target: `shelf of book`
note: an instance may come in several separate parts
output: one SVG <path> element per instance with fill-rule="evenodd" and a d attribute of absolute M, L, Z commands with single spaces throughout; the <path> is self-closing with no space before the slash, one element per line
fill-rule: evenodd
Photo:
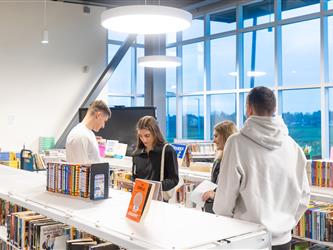
<path fill-rule="evenodd" d="M 312 186 L 310 187 L 311 193 L 311 199 L 315 200 L 320 201 L 331 203 L 333 204 L 333 188 L 320 187 L 316 186 Z"/>
<path fill-rule="evenodd" d="M 315 239 L 306 238 L 294 235 L 291 237 L 298 239 L 311 242 L 314 243 L 323 245 L 328 246 L 328 247 L 333 248 L 333 242 L 329 242 L 314 240 Z"/>
<path fill-rule="evenodd" d="M 252 248 L 269 248 L 269 236 L 262 226 L 248 222 L 201 212 L 191 209 L 181 208 L 162 202 L 152 201 L 148 214 L 142 223 L 132 222 L 125 217 L 130 199 L 130 193 L 117 190 L 110 189 L 109 199 L 97 201 L 78 199 L 59 194 L 50 193 L 46 191 L 46 176 L 41 174 L 0 166 L 0 198 L 4 199 L 46 216 L 52 219 L 74 227 L 125 248 L 135 249 L 140 248 L 156 249 L 167 248 L 180 249 L 197 248 L 223 248 L 239 244 L 245 246 L 251 243 Z M 207 230 L 207 228 L 219 228 L 219 230 Z"/>
<path fill-rule="evenodd" d="M 194 181 L 210 180 L 211 176 L 211 174 L 207 172 L 194 171 L 189 169 L 189 168 L 180 167 L 179 170 L 179 175 L 181 175 L 184 179 Z M 120 170 L 118 169 L 130 171 L 132 170 L 132 162 L 130 157 L 125 157 L 127 158 L 126 160 L 122 160 L 109 158 L 104 158 L 105 161 L 109 163 L 111 169 L 115 169 Z"/>
<path fill-rule="evenodd" d="M 7 243 L 5 244 L 12 247 L 10 248 L 12 249 L 19 250 L 19 248 L 7 241 L 7 230 L 5 226 L 0 226 L 0 240 Z"/>

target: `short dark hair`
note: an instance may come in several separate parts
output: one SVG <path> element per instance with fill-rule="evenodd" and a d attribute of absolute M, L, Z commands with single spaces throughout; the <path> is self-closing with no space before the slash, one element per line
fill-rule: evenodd
<path fill-rule="evenodd" d="M 274 114 L 276 107 L 276 99 L 274 93 L 271 89 L 261 86 L 259 86 L 254 88 L 248 93 L 247 100 L 248 105 L 252 106 L 257 114 L 260 116 L 271 116 Z"/>
<path fill-rule="evenodd" d="M 89 113 L 94 114 L 97 112 L 102 112 L 110 118 L 111 116 L 111 111 L 105 102 L 101 100 L 94 100 L 90 105 L 88 111 Z"/>

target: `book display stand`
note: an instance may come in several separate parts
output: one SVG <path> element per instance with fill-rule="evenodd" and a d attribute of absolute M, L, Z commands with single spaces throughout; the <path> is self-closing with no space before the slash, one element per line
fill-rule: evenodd
<path fill-rule="evenodd" d="M 46 216 L 57 221 L 68 224 L 86 232 L 125 248 L 134 249 L 163 249 L 216 248 L 241 248 L 248 247 L 256 249 L 261 248 L 268 248 L 270 244 L 270 236 L 261 225 L 206 213 L 161 202 L 152 200 L 149 211 L 143 223 L 136 223 L 125 217 L 131 197 L 130 193 L 117 190 L 110 189 L 108 199 L 96 201 L 85 199 L 78 199 L 45 191 L 46 179 L 45 173 L 37 173 L 14 169 L 4 166 L 0 166 L 0 198 L 4 199 Z"/>

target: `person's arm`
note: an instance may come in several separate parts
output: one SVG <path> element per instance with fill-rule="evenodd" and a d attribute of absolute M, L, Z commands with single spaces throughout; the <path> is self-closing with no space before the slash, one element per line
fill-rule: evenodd
<path fill-rule="evenodd" d="M 165 156 L 164 175 L 164 179 L 162 182 L 162 189 L 163 191 L 167 191 L 171 189 L 177 185 L 179 181 L 178 168 L 178 164 L 177 157 L 176 153 L 172 147 L 173 146 L 167 146 L 165 150 Z"/>
<path fill-rule="evenodd" d="M 224 154 L 223 158 L 221 162 L 220 171 L 218 179 L 218 186 L 216 190 L 213 207 L 213 210 L 216 214 L 226 216 L 233 217 L 233 213 L 235 208 L 237 199 L 239 195 L 239 191 L 241 184 L 243 176 L 243 171 L 239 165 L 238 160 L 236 149 L 233 146 L 234 141 L 233 138 L 229 138 L 225 146 Z"/>

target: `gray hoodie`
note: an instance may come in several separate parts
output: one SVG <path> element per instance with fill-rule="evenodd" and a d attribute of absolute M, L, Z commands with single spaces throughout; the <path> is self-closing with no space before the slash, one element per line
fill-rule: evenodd
<path fill-rule="evenodd" d="M 288 134 L 288 130 L 281 117 L 278 116 L 274 117 L 252 116 L 246 122 L 244 126 L 239 133 L 232 135 L 228 140 L 225 146 L 218 183 L 213 209 L 216 214 L 228 216 L 253 222 L 264 225 L 272 235 L 272 245 L 279 245 L 287 243 L 291 240 L 291 230 L 297 223 L 306 209 L 310 196 L 310 192 L 306 170 L 306 159 L 302 150 L 298 145 Z"/>

